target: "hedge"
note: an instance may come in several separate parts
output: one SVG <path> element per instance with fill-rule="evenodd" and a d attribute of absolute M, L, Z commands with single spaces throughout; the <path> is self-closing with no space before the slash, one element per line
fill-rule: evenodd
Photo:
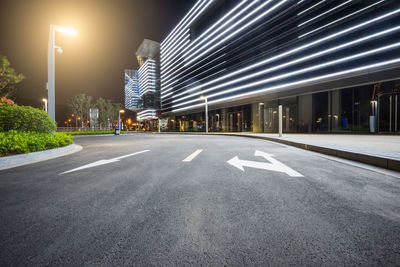
<path fill-rule="evenodd" d="M 75 135 L 90 135 L 107 134 L 114 134 L 114 131 L 73 131 L 69 132 L 65 132 L 66 134 Z M 125 133 L 123 132 L 125 131 L 120 131 L 121 134 Z"/>
<path fill-rule="evenodd" d="M 56 130 L 56 126 L 47 113 L 39 109 L 28 106 L 4 105 L 0 105 L 0 132 L 6 132 L 11 130 L 22 131 L 38 132 L 43 133 L 50 133 Z"/>
<path fill-rule="evenodd" d="M 1 156 L 6 156 L 6 155 L 26 153 L 44 150 L 54 148 L 65 146 L 73 143 L 73 137 L 67 134 L 58 132 L 54 133 L 23 132 L 19 131 L 11 130 L 7 132 L 0 132 L 0 152 Z"/>

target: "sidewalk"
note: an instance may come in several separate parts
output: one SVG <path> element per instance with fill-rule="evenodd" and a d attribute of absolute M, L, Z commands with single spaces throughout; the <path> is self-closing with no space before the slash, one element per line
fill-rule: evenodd
<path fill-rule="evenodd" d="M 208 133 L 214 135 L 222 135 L 239 136 L 262 139 L 281 143 L 292 146 L 343 158 L 393 170 L 400 171 L 400 136 L 388 135 L 374 135 L 320 134 L 292 134 L 284 133 L 282 137 L 278 137 L 278 134 L 258 133 L 250 133 L 240 132 L 236 133 L 231 132 L 227 133 Z"/>

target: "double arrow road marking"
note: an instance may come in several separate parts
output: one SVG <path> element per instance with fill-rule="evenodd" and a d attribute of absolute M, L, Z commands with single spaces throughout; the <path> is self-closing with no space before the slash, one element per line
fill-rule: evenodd
<path fill-rule="evenodd" d="M 141 151 L 122 156 L 115 158 L 107 160 L 101 160 L 85 165 L 82 166 L 59 174 L 60 175 L 76 171 L 89 168 L 98 166 L 115 162 L 117 162 L 124 158 L 136 155 L 147 152 L 151 151 L 149 150 L 145 150 Z"/>
<path fill-rule="evenodd" d="M 304 177 L 303 175 L 297 172 L 279 161 L 274 158 L 272 154 L 270 154 L 257 150 L 255 152 L 255 156 L 259 156 L 263 157 L 268 161 L 271 163 L 254 161 L 245 160 L 241 160 L 236 156 L 233 158 L 227 161 L 227 163 L 239 169 L 244 172 L 244 167 L 256 168 L 261 169 L 279 172 L 285 173 L 290 176 L 293 177 Z"/>

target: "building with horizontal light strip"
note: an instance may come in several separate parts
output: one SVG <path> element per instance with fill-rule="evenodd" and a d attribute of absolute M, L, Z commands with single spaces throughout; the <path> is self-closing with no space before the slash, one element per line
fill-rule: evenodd
<path fill-rule="evenodd" d="M 156 68 L 156 61 L 151 59 L 149 59 L 144 62 L 144 64 L 138 69 L 139 87 L 140 88 L 139 92 L 141 96 L 147 93 L 155 93 L 156 91 L 156 81 L 157 77 Z"/>
<path fill-rule="evenodd" d="M 137 120 L 140 121 L 155 119 L 157 119 L 158 118 L 157 113 L 157 111 L 153 109 L 146 109 L 137 113 Z"/>
<path fill-rule="evenodd" d="M 137 120 L 143 122 L 156 119 L 158 118 L 160 111 L 160 90 L 159 51 L 160 44 L 152 40 L 144 39 L 142 43 L 136 52 L 139 68 L 138 70 L 129 70 L 129 72 L 125 71 L 125 106 L 126 108 L 137 112 Z M 148 122 L 147 129 L 155 128 L 155 123 Z"/>
<path fill-rule="evenodd" d="M 161 105 L 163 117 L 170 118 L 170 129 L 204 131 L 205 120 L 203 96 L 208 100 L 210 131 L 241 131 L 274 132 L 278 131 L 278 106 L 283 106 L 283 132 L 400 132 L 400 1 L 392 0 L 265 0 L 261 1 L 245 0 L 198 0 L 160 45 L 161 83 Z"/>

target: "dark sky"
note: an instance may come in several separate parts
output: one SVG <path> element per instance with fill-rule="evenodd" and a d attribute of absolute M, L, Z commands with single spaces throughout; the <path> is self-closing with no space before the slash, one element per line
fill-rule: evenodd
<path fill-rule="evenodd" d="M 47 52 L 49 25 L 72 26 L 77 29 L 79 33 L 77 37 L 67 37 L 59 33 L 56 34 L 56 45 L 62 45 L 64 52 L 61 56 L 56 53 L 56 118 L 61 125 L 67 115 L 66 100 L 78 93 L 83 92 L 96 98 L 100 96 L 123 104 L 124 74 L 124 69 L 137 68 L 137 63 L 134 53 L 144 38 L 150 39 L 161 42 L 194 4 L 196 0 L 40 0 L 0 0 L 0 54 L 7 56 L 16 71 L 25 75 L 26 79 L 18 85 L 18 91 L 16 101 L 19 104 L 41 107 L 41 99 L 48 96 L 45 87 L 47 80 Z"/>

